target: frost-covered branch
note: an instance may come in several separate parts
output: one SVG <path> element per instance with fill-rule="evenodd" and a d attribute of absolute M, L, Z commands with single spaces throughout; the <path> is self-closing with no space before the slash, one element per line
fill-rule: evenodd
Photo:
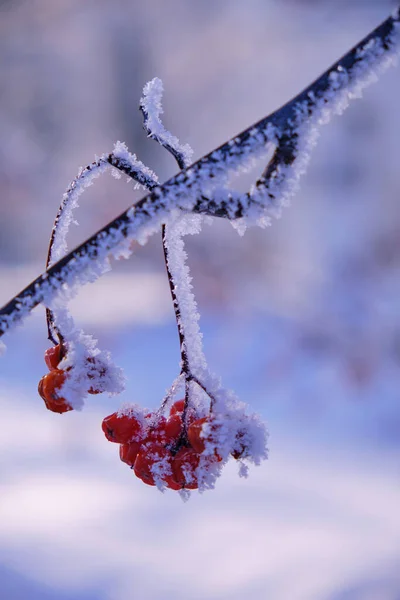
<path fill-rule="evenodd" d="M 399 50 L 399 31 L 400 7 L 393 14 L 313 83 L 287 104 L 177 174 L 120 215 L 67 255 L 61 258 L 0 310 L 0 336 L 17 324 L 39 303 L 49 304 L 61 287 L 66 295 L 74 295 L 77 286 L 92 281 L 108 269 L 109 257 L 128 253 L 129 242 L 134 239 L 144 244 L 149 235 L 159 230 L 163 224 L 175 219 L 177 212 L 184 211 L 239 220 L 242 225 L 264 224 L 284 206 L 296 189 L 298 180 L 306 165 L 311 147 L 315 143 L 317 128 L 333 115 L 342 113 L 351 99 L 359 96 L 364 88 L 377 78 L 377 74 L 393 63 Z M 272 146 L 276 151 L 263 175 L 247 194 L 242 195 L 228 189 L 229 177 L 240 169 L 246 169 L 258 158 L 265 156 Z"/>
<path fill-rule="evenodd" d="M 117 142 L 112 152 L 97 159 L 85 168 L 81 168 L 77 176 L 71 183 L 64 194 L 54 222 L 49 245 L 46 268 L 50 267 L 64 256 L 67 250 L 66 237 L 69 227 L 73 220 L 73 212 L 78 206 L 78 201 L 85 188 L 91 186 L 94 180 L 111 167 L 123 172 L 133 179 L 147 190 L 153 189 L 158 183 L 156 175 L 132 154 L 128 150 L 124 144 Z"/>
<path fill-rule="evenodd" d="M 133 155 L 128 150 L 124 144 L 117 142 L 112 152 L 97 159 L 85 168 L 81 168 L 77 176 L 71 183 L 64 194 L 54 222 L 50 238 L 46 263 L 46 270 L 64 256 L 67 251 L 67 235 L 70 225 L 74 222 L 73 214 L 78 205 L 79 198 L 86 188 L 92 185 L 94 179 L 98 177 L 108 169 L 113 168 L 119 172 L 125 173 L 146 190 L 150 190 L 159 184 L 155 174 Z M 57 329 L 54 322 L 54 316 L 51 309 L 47 308 L 46 312 L 49 340 L 56 344 L 55 336 L 62 342 L 62 334 Z"/>
<path fill-rule="evenodd" d="M 162 81 L 158 78 L 154 78 L 145 85 L 140 103 L 140 109 L 143 115 L 144 119 L 143 125 L 150 138 L 156 141 L 170 152 L 175 158 L 180 169 L 188 168 L 191 163 L 193 154 L 193 150 L 188 144 L 182 145 L 177 138 L 167 131 L 161 121 L 160 116 L 163 112 L 162 104 L 163 86 Z"/>

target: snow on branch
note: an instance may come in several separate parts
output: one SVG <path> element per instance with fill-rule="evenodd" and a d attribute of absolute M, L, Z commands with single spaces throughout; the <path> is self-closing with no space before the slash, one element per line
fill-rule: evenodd
<path fill-rule="evenodd" d="M 190 234 L 198 234 L 201 229 L 201 215 L 179 214 L 174 222 L 162 226 L 162 237 L 164 253 L 170 288 L 177 320 L 181 349 L 181 369 L 187 378 L 196 374 L 199 378 L 207 367 L 202 345 L 202 337 L 199 326 L 199 315 L 192 288 L 189 268 L 186 262 L 187 254 L 185 250 L 183 236 Z M 144 118 L 144 126 L 150 138 L 156 141 L 172 155 L 181 169 L 189 167 L 193 151 L 188 144 L 182 145 L 177 137 L 167 131 L 161 121 L 160 116 L 163 112 L 161 101 L 163 89 L 162 80 L 155 78 L 145 85 L 140 105 Z M 201 372 L 193 372 L 196 366 Z"/>
<path fill-rule="evenodd" d="M 80 196 L 86 188 L 92 185 L 94 179 L 98 177 L 110 167 L 114 167 L 122 171 L 131 177 L 145 189 L 150 190 L 158 184 L 157 178 L 153 172 L 137 159 L 135 155 L 130 154 L 124 143 L 117 142 L 112 153 L 104 155 L 96 160 L 85 168 L 81 168 L 76 178 L 71 182 L 63 196 L 62 201 L 57 213 L 51 236 L 46 267 L 50 267 L 64 256 L 67 250 L 66 238 L 70 225 L 73 221 L 73 212 L 78 206 L 78 200 Z"/>
<path fill-rule="evenodd" d="M 110 256 L 124 254 L 132 239 L 143 243 L 164 224 L 173 221 L 178 213 L 182 211 L 226 218 L 244 225 L 253 224 L 264 225 L 279 212 L 296 190 L 299 177 L 303 173 L 309 158 L 309 152 L 315 142 L 318 127 L 346 108 L 350 100 L 359 96 L 364 88 L 374 81 L 383 70 L 395 63 L 399 49 L 400 6 L 393 14 L 302 92 L 282 107 L 177 174 L 162 185 L 153 185 L 151 193 L 124 212 L 67 255 L 60 259 L 16 296 L 0 310 L 0 336 L 20 322 L 39 302 L 48 305 L 61 288 L 64 295 L 72 296 L 78 286 L 94 280 L 108 268 Z M 239 170 L 248 168 L 255 160 L 264 156 L 271 147 L 275 148 L 273 156 L 262 176 L 246 195 L 239 194 L 228 189 L 229 177 Z M 135 170 L 122 151 L 103 160 L 125 172 Z M 155 102 L 155 115 L 160 114 L 159 104 L 161 88 L 146 100 Z M 173 140 L 165 138 L 165 130 L 156 122 L 154 126 L 159 138 L 173 146 Z M 90 182 L 95 174 L 84 169 L 80 175 L 82 185 Z M 137 174 L 139 183 L 149 187 L 140 168 Z M 95 172 L 103 168 L 103 162 L 97 162 Z M 79 194 L 75 187 L 70 193 Z"/>
<path fill-rule="evenodd" d="M 193 150 L 188 144 L 182 145 L 176 137 L 166 130 L 160 119 L 160 115 L 163 114 L 162 102 L 163 88 L 162 81 L 156 77 L 145 85 L 140 103 L 140 109 L 144 117 L 144 121 L 143 125 L 150 138 L 158 142 L 170 152 L 175 158 L 181 170 L 187 167 L 191 164 L 193 154 Z"/>

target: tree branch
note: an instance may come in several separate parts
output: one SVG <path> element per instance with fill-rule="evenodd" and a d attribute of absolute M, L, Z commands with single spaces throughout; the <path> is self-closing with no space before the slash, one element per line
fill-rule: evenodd
<path fill-rule="evenodd" d="M 91 281 L 106 269 L 110 257 L 126 244 L 127 239 L 136 239 L 143 242 L 178 210 L 187 211 L 232 219 L 247 218 L 253 213 L 259 218 L 268 217 L 279 203 L 283 205 L 294 190 L 294 185 L 304 169 L 304 152 L 302 143 L 305 138 L 307 150 L 312 146 L 313 128 L 328 121 L 331 115 L 341 113 L 350 99 L 356 97 L 372 80 L 382 70 L 392 63 L 398 48 L 400 8 L 303 91 L 282 107 L 168 180 L 97 232 L 38 277 L 0 310 L 0 337 L 18 323 L 39 303 L 48 304 L 61 288 L 72 293 L 75 287 Z M 255 158 L 263 155 L 272 143 L 276 146 L 275 153 L 263 175 L 248 194 L 242 195 L 228 191 L 220 193 L 232 172 L 247 165 Z M 298 162 L 298 169 L 293 168 Z"/>

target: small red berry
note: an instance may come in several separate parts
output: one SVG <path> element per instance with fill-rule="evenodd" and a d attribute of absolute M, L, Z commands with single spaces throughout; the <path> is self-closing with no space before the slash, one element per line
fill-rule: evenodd
<path fill-rule="evenodd" d="M 45 351 L 44 358 L 46 364 L 49 370 L 51 371 L 57 368 L 61 360 L 61 346 L 62 345 L 58 344 L 49 348 Z"/>
<path fill-rule="evenodd" d="M 167 487 L 173 490 L 177 491 L 182 489 L 183 487 L 183 485 L 176 482 L 172 474 L 168 476 L 165 476 L 163 480 L 166 486 Z"/>
<path fill-rule="evenodd" d="M 120 456 L 120 460 L 125 463 L 132 467 L 134 466 L 136 458 L 141 446 L 141 442 L 131 442 L 129 443 L 121 444 L 119 450 Z"/>
<path fill-rule="evenodd" d="M 134 416 L 124 415 L 119 416 L 118 412 L 115 412 L 103 419 L 102 425 L 102 429 L 107 439 L 112 442 L 123 444 L 128 443 L 137 438 L 142 436 L 142 425 Z"/>
<path fill-rule="evenodd" d="M 151 413 L 145 417 L 150 418 L 150 423 L 149 427 L 148 440 L 152 442 L 156 442 L 164 445 L 167 441 L 165 428 L 166 426 L 166 420 L 164 416 L 159 416 L 156 422 L 152 421 L 153 414 Z"/>
<path fill-rule="evenodd" d="M 173 477 L 177 484 L 179 484 L 187 489 L 198 489 L 198 482 L 196 472 L 199 465 L 199 461 L 200 459 L 199 454 L 190 448 L 181 448 L 172 460 L 172 467 Z"/>
<path fill-rule="evenodd" d="M 152 468 L 155 462 L 157 462 L 170 456 L 169 452 L 165 447 L 158 443 L 147 443 L 146 445 L 142 446 L 137 455 L 134 466 L 134 471 L 136 476 L 149 485 L 156 485 Z"/>
<path fill-rule="evenodd" d="M 170 444 L 176 441 L 179 437 L 181 433 L 183 424 L 182 423 L 182 419 L 180 414 L 176 413 L 167 419 L 163 416 L 159 416 L 157 422 L 152 426 L 150 428 L 148 435 L 148 440 L 154 442 L 164 445 Z"/>
<path fill-rule="evenodd" d="M 92 387 L 91 386 L 88 390 L 88 394 L 95 395 L 102 393 L 102 391 L 97 389 L 95 389 Z"/>
<path fill-rule="evenodd" d="M 45 376 L 43 376 L 40 380 L 38 384 L 38 392 L 42 399 L 45 400 L 46 400 L 43 394 L 43 381 Z"/>
<path fill-rule="evenodd" d="M 177 413 L 182 413 L 184 409 L 185 403 L 185 399 L 182 399 L 177 401 L 171 406 L 170 413 L 171 416 Z"/>
<path fill-rule="evenodd" d="M 203 425 L 209 421 L 208 417 L 204 417 L 193 422 L 188 428 L 188 438 L 189 442 L 192 447 L 197 453 L 201 453 L 205 450 L 206 440 L 202 435 Z"/>
<path fill-rule="evenodd" d="M 134 466 L 134 471 L 136 476 L 148 485 L 155 486 L 154 477 L 151 470 L 152 461 L 148 458 L 146 454 L 139 452 L 135 461 Z"/>
<path fill-rule="evenodd" d="M 165 427 L 165 432 L 167 440 L 169 443 L 173 441 L 178 440 L 182 432 L 183 424 L 181 415 L 179 413 L 175 413 L 166 420 Z"/>
<path fill-rule="evenodd" d="M 61 388 L 65 381 L 66 376 L 64 371 L 57 369 L 53 369 L 40 380 L 38 387 L 39 394 L 44 400 L 47 408 L 53 412 L 62 413 L 73 410 L 73 407 L 68 403 L 66 399 L 60 396 L 57 391 Z"/>

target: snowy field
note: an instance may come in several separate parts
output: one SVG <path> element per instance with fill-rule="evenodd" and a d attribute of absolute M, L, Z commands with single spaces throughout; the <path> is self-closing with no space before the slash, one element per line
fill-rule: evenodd
<path fill-rule="evenodd" d="M 155 238 L 95 284 L 84 288 L 71 306 L 78 323 L 96 336 L 129 378 L 122 397 L 90 396 L 83 411 L 57 415 L 46 411 L 35 389 L 46 369 L 42 357 L 47 345 L 43 309 L 39 307 L 24 325 L 5 337 L 7 352 L 0 360 L 0 399 L 3 421 L 0 439 L 0 596 L 16 600 L 206 600 L 397 600 L 400 596 L 400 308 L 399 114 L 400 70 L 392 69 L 343 115 L 325 128 L 300 192 L 278 222 L 266 231 L 251 230 L 241 239 L 229 224 L 218 222 L 188 242 L 188 254 L 201 313 L 206 355 L 212 370 L 265 420 L 270 434 L 270 458 L 242 480 L 232 459 L 213 491 L 193 495 L 186 504 L 171 490 L 163 494 L 139 481 L 118 458 L 118 447 L 104 440 L 100 421 L 124 402 L 137 402 L 155 409 L 177 373 L 179 359 L 177 334 L 163 265 L 160 240 Z M 166 125 L 195 149 L 195 159 L 285 102 L 389 15 L 393 2 L 276 2 L 272 1 L 201 3 L 152 1 L 115 5 L 38 1 L 0 4 L 0 305 L 7 301 L 43 269 L 50 228 L 64 189 L 78 169 L 121 139 L 164 179 L 176 171 L 173 161 L 143 134 L 137 106 L 144 83 L 156 75 L 164 80 Z M 87 191 L 76 216 L 82 225 L 71 233 L 71 245 L 88 236 L 140 196 L 131 186 L 106 176 Z"/>

